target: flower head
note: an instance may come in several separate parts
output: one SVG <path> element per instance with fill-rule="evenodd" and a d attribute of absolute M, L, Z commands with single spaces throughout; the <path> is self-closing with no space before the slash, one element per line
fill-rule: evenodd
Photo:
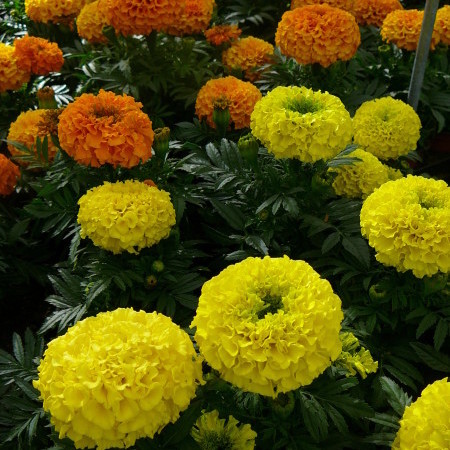
<path fill-rule="evenodd" d="M 0 93 L 9 90 L 18 90 L 22 85 L 30 80 L 30 72 L 26 71 L 19 67 L 17 57 L 16 58 L 14 47 L 0 42 Z"/>
<path fill-rule="evenodd" d="M 420 137 L 421 122 L 419 117 L 412 107 L 400 100 L 394 99 L 391 97 L 386 97 L 378 99 L 371 100 L 364 103 L 358 108 L 353 119 L 354 138 L 354 142 L 377 157 L 382 160 L 395 159 L 414 150 Z"/>
<path fill-rule="evenodd" d="M 152 123 L 146 114 L 141 111 L 142 105 L 131 97 L 124 94 L 121 96 L 101 89 L 98 95 L 84 94 L 68 105 L 60 116 L 58 131 L 61 147 L 80 164 L 96 167 L 106 164 L 110 164 L 115 167 L 120 166 L 130 168 L 135 166 L 141 162 L 146 162 L 151 156 L 151 148 L 154 136 L 152 128 Z"/>
<path fill-rule="evenodd" d="M 0 153 L 0 195 L 7 196 L 14 192 L 14 189 L 20 176 L 20 171 L 18 166 L 11 161 L 4 155 Z"/>
<path fill-rule="evenodd" d="M 205 36 L 207 41 L 211 44 L 215 46 L 219 46 L 225 43 L 228 43 L 236 39 L 241 35 L 242 31 L 237 25 L 218 25 L 204 31 Z"/>
<path fill-rule="evenodd" d="M 172 226 L 175 224 L 175 211 L 167 192 L 138 181 L 128 180 L 124 182 L 106 183 L 91 189 L 79 199 L 79 205 L 78 222 L 81 226 L 81 238 L 89 237 L 95 245 L 117 254 L 125 251 L 136 254 L 143 248 L 151 246 L 168 237 Z"/>
<path fill-rule="evenodd" d="M 25 0 L 25 11 L 28 17 L 33 21 L 46 23 L 49 22 L 66 22 L 68 19 L 71 20 L 77 16 L 83 7 L 90 0 L 69 0 L 65 1 L 55 0 Z"/>
<path fill-rule="evenodd" d="M 387 15 L 393 11 L 399 10 L 403 10 L 403 7 L 399 0 L 354 0 L 354 14 L 359 25 L 370 25 L 380 27 Z"/>
<path fill-rule="evenodd" d="M 250 116 L 256 103 L 262 96 L 259 90 L 251 83 L 242 81 L 232 76 L 227 77 L 209 80 L 200 90 L 197 96 L 195 108 L 197 116 L 201 119 L 205 118 L 209 126 L 216 128 L 213 119 L 214 103 L 217 99 L 224 98 L 228 100 L 229 104 L 229 111 L 231 116 L 231 120 L 236 130 L 248 127 L 250 123 Z"/>
<path fill-rule="evenodd" d="M 301 7 L 309 5 L 323 4 L 327 4 L 330 6 L 344 10 L 352 13 L 354 5 L 354 0 L 292 0 L 291 5 L 291 10 Z"/>
<path fill-rule="evenodd" d="M 441 42 L 446 45 L 450 45 L 450 5 L 444 5 L 443 7 L 438 9 L 436 16 L 436 20 L 435 27 L 439 34 Z"/>
<path fill-rule="evenodd" d="M 306 262 L 285 258 L 249 258 L 239 263 L 229 266 L 203 285 L 196 314 L 191 326 L 196 327 L 195 338 L 201 352 L 210 366 L 219 372 L 222 378 L 244 390 L 274 397 L 283 392 L 287 392 L 309 384 L 328 367 L 341 353 L 341 343 L 339 339 L 340 323 L 343 317 L 340 300 L 333 292 L 330 284 L 319 276 Z"/>
<path fill-rule="evenodd" d="M 103 27 L 107 25 L 106 17 L 99 11 L 99 0 L 96 0 L 91 3 L 86 4 L 80 12 L 76 20 L 78 35 L 91 43 L 106 43 L 108 38 L 102 33 Z"/>
<path fill-rule="evenodd" d="M 360 219 L 362 234 L 369 240 L 369 245 L 376 250 L 376 259 L 383 264 L 394 267 L 401 272 L 411 270 L 416 277 L 420 278 L 433 275 L 439 272 L 447 273 L 450 268 L 450 189 L 444 181 L 424 178 L 424 177 L 408 175 L 407 177 L 385 183 L 371 194 L 364 202 L 361 211 Z"/>
<path fill-rule="evenodd" d="M 166 316 L 156 313 L 136 312 L 130 308 L 101 313 L 78 322 L 63 335 L 50 342 L 38 367 L 39 379 L 32 382 L 40 392 L 44 410 L 50 413 L 52 423 L 61 438 L 68 437 L 74 442 L 76 448 L 96 448 L 100 450 L 111 448 L 129 448 L 141 437 L 152 437 L 169 423 L 177 421 L 181 411 L 185 410 L 194 396 L 198 384 L 202 382 L 201 361 L 197 356 L 189 336 Z"/>
<path fill-rule="evenodd" d="M 278 25 L 274 43 L 279 46 L 282 53 L 295 58 L 298 63 L 303 64 L 320 63 L 324 68 L 339 60 L 348 60 L 352 58 L 360 44 L 360 31 L 353 15 L 340 9 L 324 4 L 318 4 L 301 7 L 284 13 Z"/>
<path fill-rule="evenodd" d="M 212 17 L 215 1 L 213 0 L 185 0 L 185 6 L 180 11 L 179 17 L 170 24 L 164 31 L 172 35 L 181 36 L 202 33 L 208 27 Z"/>
<path fill-rule="evenodd" d="M 251 117 L 251 125 L 252 133 L 278 158 L 295 158 L 305 162 L 311 162 L 329 159 L 337 155 L 351 141 L 352 131 L 352 122 L 350 116 L 340 99 L 326 92 L 314 91 L 305 87 L 294 86 L 286 87 L 279 86 L 270 92 L 256 104 Z"/>

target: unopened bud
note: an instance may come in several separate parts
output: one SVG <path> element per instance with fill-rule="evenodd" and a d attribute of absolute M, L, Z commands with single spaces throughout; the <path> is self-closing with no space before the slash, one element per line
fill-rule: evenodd
<path fill-rule="evenodd" d="M 222 136 L 224 136 L 229 125 L 231 117 L 229 109 L 230 101 L 224 96 L 214 99 L 213 106 L 214 108 L 212 117 L 218 131 Z"/>
<path fill-rule="evenodd" d="M 259 143 L 251 133 L 241 137 L 238 142 L 238 147 L 242 157 L 251 164 L 256 164 L 257 160 L 257 157 L 259 149 Z"/>
<path fill-rule="evenodd" d="M 42 88 L 38 90 L 36 95 L 37 95 L 39 105 L 39 109 L 57 109 L 58 107 L 55 99 L 54 90 L 50 87 L 47 86 Z"/>
<path fill-rule="evenodd" d="M 154 129 L 154 138 L 153 147 L 155 154 L 159 157 L 164 157 L 169 150 L 170 128 L 166 127 L 161 128 Z"/>
<path fill-rule="evenodd" d="M 270 401 L 273 411 L 280 417 L 284 419 L 290 416 L 294 409 L 295 405 L 295 400 L 294 396 L 292 392 L 288 392 L 286 393 L 281 393 L 274 399 Z"/>
<path fill-rule="evenodd" d="M 153 262 L 152 266 L 152 270 L 158 273 L 162 272 L 164 269 L 164 264 L 161 260 L 157 260 Z"/>
<path fill-rule="evenodd" d="M 146 286 L 149 290 L 150 289 L 154 288 L 157 284 L 157 279 L 154 275 L 150 275 L 146 277 Z"/>

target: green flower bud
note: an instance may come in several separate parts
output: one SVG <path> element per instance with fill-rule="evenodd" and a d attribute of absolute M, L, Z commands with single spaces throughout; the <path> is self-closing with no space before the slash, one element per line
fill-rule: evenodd
<path fill-rule="evenodd" d="M 285 393 L 280 393 L 275 399 L 271 399 L 270 401 L 273 411 L 280 417 L 284 419 L 290 416 L 294 409 L 295 405 L 295 400 L 294 396 L 292 392 Z"/>
<path fill-rule="evenodd" d="M 146 277 L 146 287 L 149 289 L 153 289 L 157 284 L 157 279 L 154 275 L 150 275 Z"/>
<path fill-rule="evenodd" d="M 259 149 L 259 144 L 255 137 L 250 133 L 241 137 L 238 142 L 238 147 L 241 154 L 243 158 L 251 164 L 257 164 L 257 157 Z"/>
<path fill-rule="evenodd" d="M 162 272 L 163 271 L 165 267 L 163 262 L 159 260 L 157 260 L 153 262 L 152 266 L 152 270 L 158 273 Z"/>
<path fill-rule="evenodd" d="M 164 157 L 169 150 L 170 128 L 166 127 L 158 128 L 154 130 L 155 135 L 154 138 L 153 147 L 155 154 L 159 157 Z"/>
<path fill-rule="evenodd" d="M 213 106 L 214 108 L 212 117 L 215 124 L 220 135 L 224 136 L 229 125 L 231 117 L 229 109 L 230 102 L 226 97 L 222 96 L 214 100 Z"/>
<path fill-rule="evenodd" d="M 37 95 L 39 105 L 39 109 L 57 109 L 58 107 L 55 99 L 54 90 L 50 87 L 47 86 L 42 88 L 38 90 L 36 95 Z"/>
<path fill-rule="evenodd" d="M 387 293 L 383 290 L 380 288 L 378 284 L 373 284 L 369 289 L 369 296 L 372 301 L 380 300 L 385 298 Z"/>

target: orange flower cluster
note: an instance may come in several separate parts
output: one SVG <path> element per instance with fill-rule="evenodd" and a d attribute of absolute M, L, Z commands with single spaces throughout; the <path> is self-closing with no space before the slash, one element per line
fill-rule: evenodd
<path fill-rule="evenodd" d="M 167 28 L 164 31 L 172 35 L 180 36 L 184 35 L 197 34 L 203 32 L 208 27 L 211 20 L 215 3 L 214 0 L 185 0 L 185 5 L 184 9 L 181 9 L 181 15 Z"/>
<path fill-rule="evenodd" d="M 101 89 L 98 95 L 84 94 L 66 107 L 59 117 L 58 134 L 61 147 L 65 151 L 79 163 L 87 166 L 98 167 L 104 164 L 108 164 L 130 168 L 135 166 L 141 162 L 146 162 L 151 156 L 151 151 L 154 135 L 152 128 L 152 123 L 147 115 L 141 111 L 142 105 L 131 97 L 124 94 L 121 96 Z"/>
<path fill-rule="evenodd" d="M 222 62 L 230 71 L 236 68 L 242 70 L 245 74 L 245 78 L 251 81 L 258 79 L 258 74 L 252 70 L 257 67 L 270 62 L 275 48 L 269 43 L 261 39 L 250 36 L 239 40 L 233 43 L 230 48 L 224 51 L 222 55 Z"/>
<path fill-rule="evenodd" d="M 78 35 L 91 43 L 106 43 L 107 39 L 102 32 L 103 27 L 107 25 L 107 21 L 105 16 L 101 14 L 98 5 L 100 1 L 96 0 L 84 6 L 76 20 Z"/>
<path fill-rule="evenodd" d="M 236 39 L 241 35 L 242 31 L 237 25 L 219 25 L 211 28 L 203 32 L 207 41 L 211 44 L 215 46 L 219 46 L 225 43 L 228 43 Z"/>
<path fill-rule="evenodd" d="M 31 37 L 27 35 L 14 41 L 15 54 L 17 58 L 17 63 L 20 68 L 36 75 L 46 75 L 52 72 L 59 72 L 64 64 L 63 54 L 57 43 L 50 42 L 46 39 L 37 37 Z"/>
<path fill-rule="evenodd" d="M 440 37 L 440 40 L 443 44 L 450 45 L 450 5 L 445 5 L 437 11 L 435 27 L 439 33 Z"/>
<path fill-rule="evenodd" d="M 275 38 L 276 45 L 280 47 L 281 52 L 286 55 L 295 58 L 298 63 L 303 64 L 319 63 L 322 67 L 327 67 L 338 60 L 350 60 L 355 53 L 360 43 L 360 31 L 355 19 L 351 14 L 340 9 L 325 4 L 321 5 L 312 5 L 299 8 L 284 13 L 278 26 Z"/>
<path fill-rule="evenodd" d="M 250 123 L 250 116 L 257 101 L 261 99 L 262 95 L 260 91 L 252 84 L 248 82 L 242 81 L 232 76 L 209 80 L 200 90 L 197 97 L 195 106 L 196 114 L 201 121 L 204 117 L 210 127 L 215 128 L 213 119 L 214 103 L 217 99 L 222 98 L 228 100 L 230 116 L 235 129 L 240 129 L 249 127 Z"/>
<path fill-rule="evenodd" d="M 382 25 L 384 20 L 389 13 L 398 10 L 403 10 L 403 7 L 399 1 L 400 0 L 355 0 L 354 5 L 354 14 L 359 25 L 372 25 L 378 27 Z"/>
<path fill-rule="evenodd" d="M 77 16 L 83 7 L 90 0 L 72 0 L 68 1 L 54 0 L 25 0 L 25 11 L 28 17 L 33 21 L 46 23 L 49 22 L 67 22 L 67 19 L 71 19 Z"/>
<path fill-rule="evenodd" d="M 11 194 L 14 190 L 17 183 L 17 180 L 20 176 L 20 171 L 18 166 L 11 161 L 4 155 L 0 153 L 0 195 L 6 196 Z"/>
<path fill-rule="evenodd" d="M 18 64 L 17 58 L 15 55 L 14 47 L 0 42 L 0 92 L 4 92 L 8 90 L 17 90 L 25 83 L 29 81 L 30 77 L 30 73 L 20 68 Z"/>
<path fill-rule="evenodd" d="M 301 7 L 309 5 L 322 4 L 326 4 L 349 12 L 353 12 L 354 0 L 293 0 L 291 3 L 291 10 Z"/>

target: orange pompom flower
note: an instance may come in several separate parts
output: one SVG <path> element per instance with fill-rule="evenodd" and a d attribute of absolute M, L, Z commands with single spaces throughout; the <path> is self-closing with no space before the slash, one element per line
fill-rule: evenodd
<path fill-rule="evenodd" d="M 372 25 L 378 27 L 380 27 L 387 15 L 393 11 L 399 10 L 403 10 L 403 7 L 399 1 L 400 0 L 354 0 L 354 14 L 359 25 Z"/>
<path fill-rule="evenodd" d="M 322 4 L 326 4 L 349 12 L 353 12 L 354 0 L 293 0 L 291 3 L 291 10 L 301 7 L 309 5 Z"/>
<path fill-rule="evenodd" d="M 225 43 L 228 43 L 236 39 L 241 35 L 242 31 L 237 25 L 219 25 L 212 27 L 204 32 L 207 41 L 211 44 L 215 46 L 219 46 Z"/>
<path fill-rule="evenodd" d="M 4 155 L 0 153 L 0 195 L 6 196 L 11 194 L 14 190 L 17 183 L 17 180 L 20 176 L 20 171 L 18 166 L 11 161 Z"/>
<path fill-rule="evenodd" d="M 211 20 L 215 3 L 214 0 L 185 0 L 184 8 L 180 8 L 180 13 L 176 20 L 163 30 L 169 34 L 178 36 L 196 34 L 203 32 L 208 27 Z"/>
<path fill-rule="evenodd" d="M 78 35 L 91 43 L 105 43 L 108 41 L 102 32 L 103 27 L 107 25 L 106 17 L 102 15 L 98 7 L 99 1 L 96 0 L 84 6 L 76 20 Z"/>
<path fill-rule="evenodd" d="M 233 43 L 230 48 L 224 51 L 222 55 L 222 62 L 230 71 L 237 68 L 244 72 L 247 79 L 251 81 L 258 79 L 258 74 L 252 70 L 257 67 L 270 62 L 275 48 L 269 43 L 261 39 L 250 36 L 239 40 Z"/>
<path fill-rule="evenodd" d="M 445 5 L 437 11 L 435 27 L 439 33 L 440 37 L 440 40 L 443 44 L 450 45 L 450 5 Z"/>
<path fill-rule="evenodd" d="M 276 45 L 280 47 L 281 52 L 286 55 L 295 58 L 298 63 L 303 64 L 320 63 L 324 68 L 339 60 L 349 60 L 355 54 L 360 43 L 360 31 L 355 19 L 349 12 L 323 4 L 321 5 L 312 5 L 299 8 L 284 13 L 278 27 L 275 38 Z"/>
<path fill-rule="evenodd" d="M 4 92 L 8 90 L 17 90 L 25 83 L 29 81 L 30 77 L 30 73 L 28 71 L 21 69 L 18 65 L 17 57 L 15 56 L 14 47 L 0 42 L 0 92 Z"/>
<path fill-rule="evenodd" d="M 65 108 L 59 118 L 58 132 L 61 148 L 65 151 L 79 163 L 87 166 L 98 167 L 104 164 L 110 164 L 115 167 L 120 166 L 128 168 L 134 167 L 141 162 L 146 162 L 151 156 L 151 151 L 154 135 L 152 128 L 152 123 L 147 115 L 141 111 L 142 104 L 125 94 L 121 96 L 101 89 L 98 95 L 88 94 L 83 94 Z"/>
<path fill-rule="evenodd" d="M 214 102 L 219 99 L 227 99 L 230 116 L 235 129 L 240 129 L 249 127 L 250 123 L 250 116 L 257 101 L 261 99 L 262 94 L 254 85 L 249 82 L 242 81 L 232 76 L 209 80 L 200 90 L 198 94 L 195 107 L 196 113 L 200 120 L 206 118 L 209 127 L 216 128 L 213 120 Z"/>
<path fill-rule="evenodd" d="M 53 22 L 58 23 L 70 21 L 78 15 L 82 8 L 90 0 L 67 0 L 63 1 L 59 0 L 25 0 L 25 11 L 28 17 L 33 21 L 46 23 L 49 22 Z"/>

